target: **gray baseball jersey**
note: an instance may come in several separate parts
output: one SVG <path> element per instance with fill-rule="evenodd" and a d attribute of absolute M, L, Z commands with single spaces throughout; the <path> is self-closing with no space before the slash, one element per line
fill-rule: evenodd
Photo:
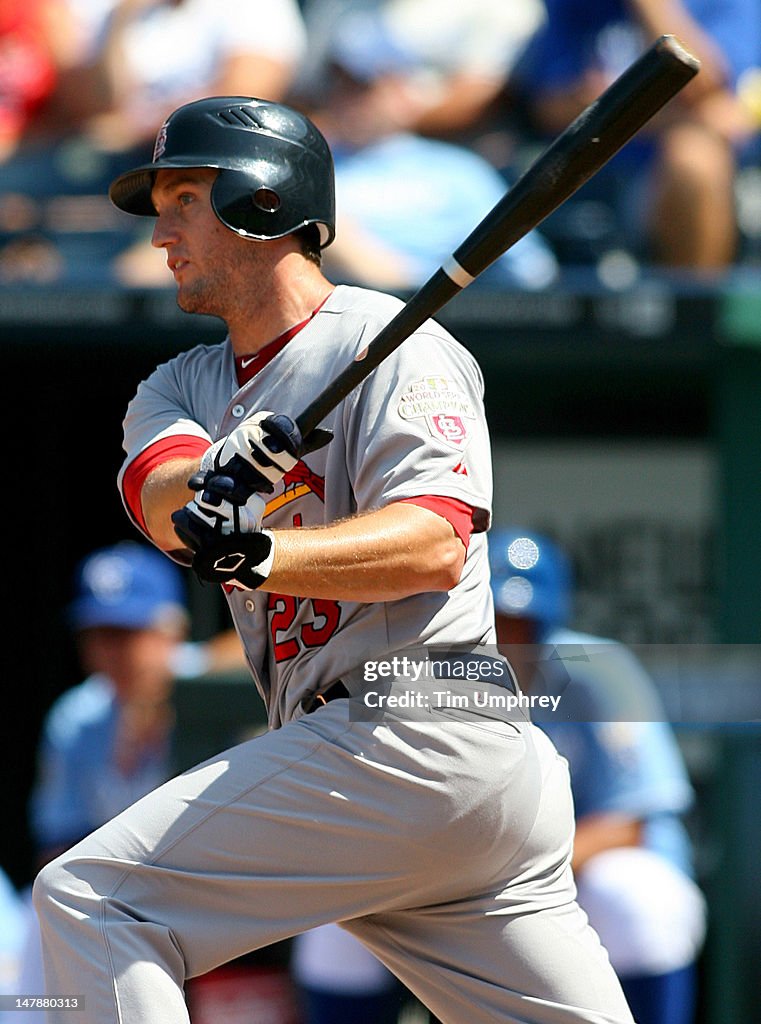
<path fill-rule="evenodd" d="M 334 431 L 330 445 L 307 456 L 280 484 L 268 502 L 264 525 L 268 528 L 321 525 L 402 499 L 433 495 L 458 499 L 475 509 L 474 529 L 460 583 L 448 593 L 423 593 L 398 601 L 364 604 L 302 599 L 259 592 L 232 591 L 227 597 L 255 679 L 268 708 L 270 725 L 275 727 L 301 713 L 300 700 L 341 678 L 352 693 L 361 688 L 361 663 L 415 646 L 494 641 L 485 534 L 491 509 L 491 453 L 483 406 L 483 379 L 473 356 L 437 323 L 429 320 L 344 400 L 322 425 Z M 295 416 L 353 359 L 361 357 L 366 345 L 402 306 L 397 298 L 363 289 L 339 285 L 313 319 L 248 384 L 238 387 L 230 342 L 193 348 L 162 365 L 140 386 L 125 419 L 126 466 L 151 443 L 174 434 L 195 434 L 211 441 L 227 434 L 246 417 L 263 409 Z"/>

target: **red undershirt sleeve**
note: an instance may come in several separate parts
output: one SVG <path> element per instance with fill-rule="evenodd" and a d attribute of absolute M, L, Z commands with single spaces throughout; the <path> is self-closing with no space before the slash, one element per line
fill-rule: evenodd
<path fill-rule="evenodd" d="M 146 535 L 148 534 L 142 510 L 141 493 L 146 479 L 156 467 L 174 458 L 187 458 L 200 457 L 209 448 L 209 442 L 194 435 L 175 435 L 155 442 L 138 455 L 125 470 L 122 481 L 122 491 L 125 504 L 130 514 Z"/>
<path fill-rule="evenodd" d="M 451 525 L 467 550 L 471 534 L 474 532 L 473 518 L 474 512 L 473 508 L 465 502 L 455 498 L 436 495 L 425 495 L 400 499 L 400 503 L 411 503 L 430 510 L 446 519 Z"/>

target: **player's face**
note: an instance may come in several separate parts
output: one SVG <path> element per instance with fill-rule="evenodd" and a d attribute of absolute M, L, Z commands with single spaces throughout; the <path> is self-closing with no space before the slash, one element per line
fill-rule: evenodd
<path fill-rule="evenodd" d="M 214 169 L 200 169 L 159 170 L 152 192 L 152 198 L 157 214 L 152 241 L 155 247 L 165 249 L 168 265 L 176 280 L 178 305 L 185 311 L 218 316 L 227 321 L 234 318 L 238 305 L 250 306 L 253 290 L 261 286 L 267 262 L 261 246 L 239 237 L 219 221 L 211 205 L 211 189 L 217 173 Z"/>

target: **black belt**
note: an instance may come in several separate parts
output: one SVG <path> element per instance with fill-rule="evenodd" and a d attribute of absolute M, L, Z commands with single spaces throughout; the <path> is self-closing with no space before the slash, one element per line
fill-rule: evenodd
<path fill-rule="evenodd" d="M 345 698 L 350 698 L 351 695 L 345 686 L 342 681 L 338 680 L 321 693 L 309 695 L 301 701 L 301 706 L 304 713 L 308 714 L 336 699 Z"/>

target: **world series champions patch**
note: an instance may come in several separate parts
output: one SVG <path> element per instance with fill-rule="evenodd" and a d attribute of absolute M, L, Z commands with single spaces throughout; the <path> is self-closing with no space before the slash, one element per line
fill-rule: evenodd
<path fill-rule="evenodd" d="M 445 376 L 429 376 L 408 384 L 399 399 L 398 414 L 405 420 L 424 419 L 430 435 L 456 450 L 463 451 L 470 440 L 468 422 L 477 419 L 471 401 L 465 393 L 457 388 L 457 384 Z"/>

